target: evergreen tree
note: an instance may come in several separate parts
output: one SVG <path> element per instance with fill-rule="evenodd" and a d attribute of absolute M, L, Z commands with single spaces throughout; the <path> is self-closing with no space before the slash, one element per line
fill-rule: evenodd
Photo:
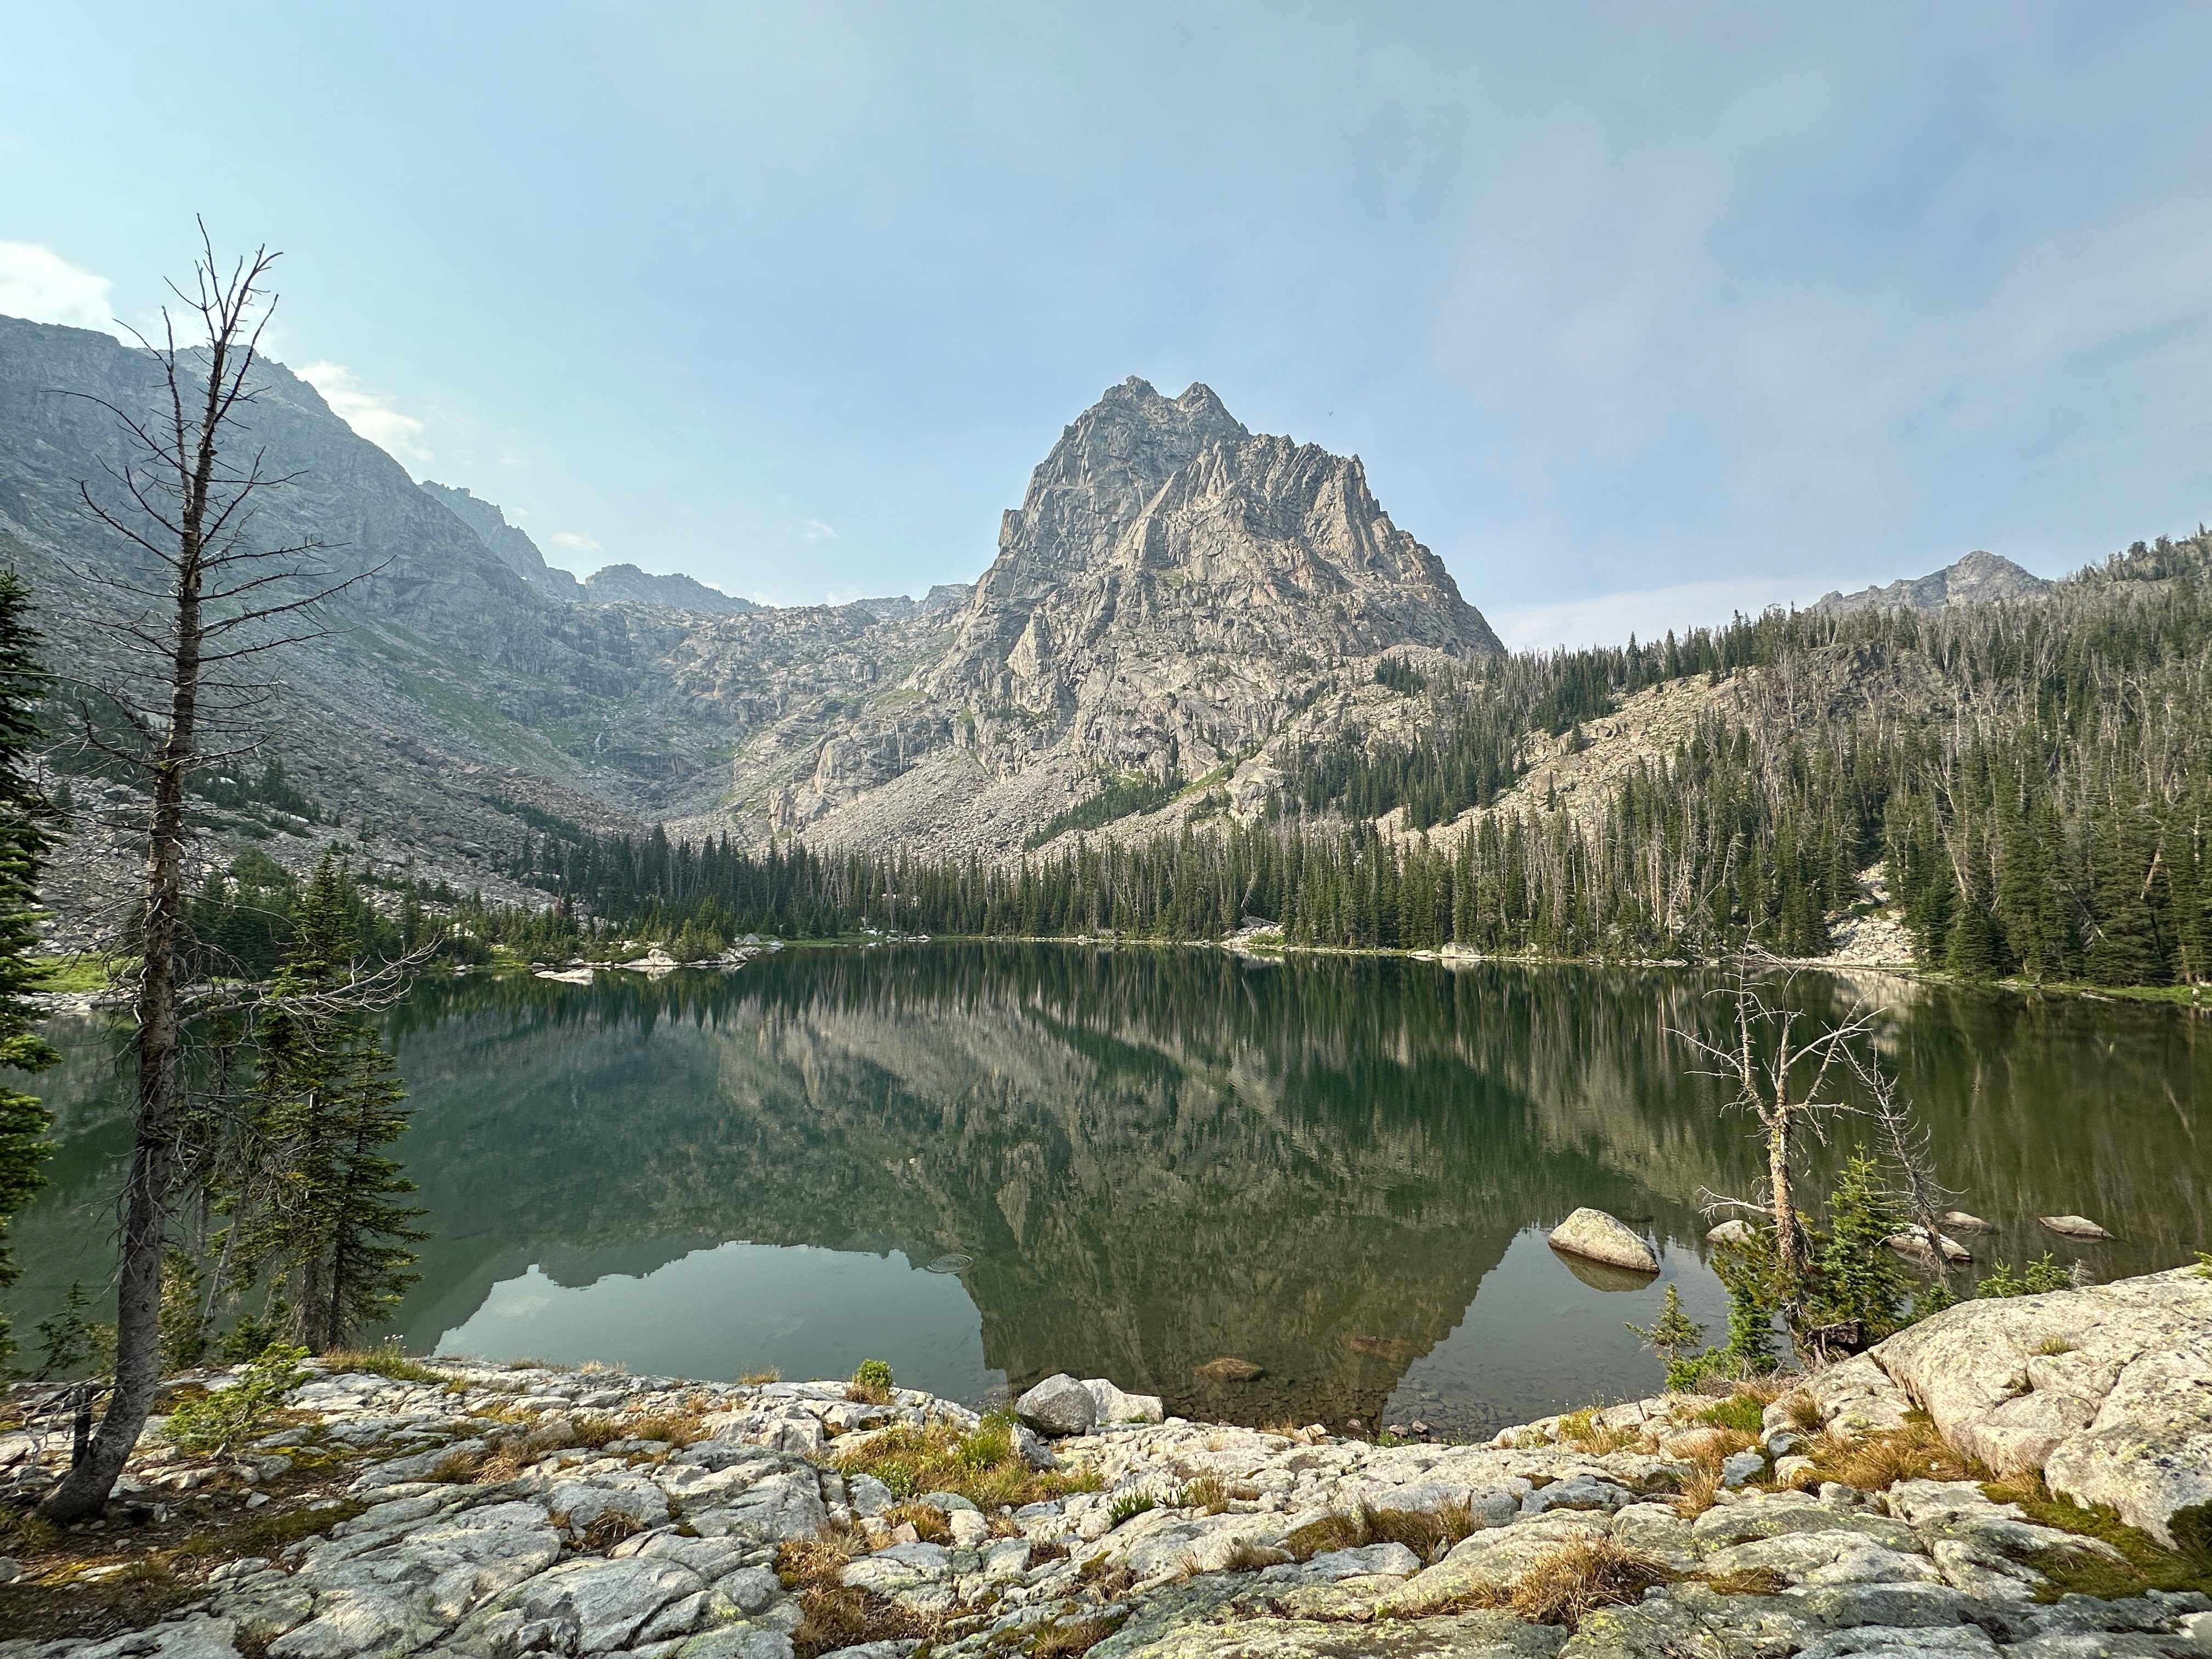
<path fill-rule="evenodd" d="M 33 710 L 49 683 L 34 654 L 39 637 L 28 625 L 28 592 L 12 569 L 0 572 L 0 1065 L 33 1073 L 51 1065 L 58 1056 L 32 1031 L 39 1013 L 28 999 L 35 975 L 33 957 L 38 945 L 36 893 L 43 858 L 49 846 L 48 807 L 27 772 L 27 763 L 39 737 Z M 8 1233 L 12 1217 L 45 1180 L 40 1170 L 50 1151 L 43 1139 L 52 1118 L 35 1097 L 0 1086 L 0 1288 L 14 1283 L 19 1275 Z M 14 1352 L 12 1332 L 5 1317 L 0 1317 L 0 1363 Z"/>
<path fill-rule="evenodd" d="M 270 1173 L 259 1203 L 240 1218 L 238 1253 L 246 1272 L 283 1288 L 294 1336 L 318 1352 L 335 1346 L 412 1282 L 407 1244 L 423 1236 L 407 1224 L 422 1212 L 394 1204 L 394 1195 L 414 1189 L 384 1152 L 405 1128 L 404 1097 L 373 1029 L 361 1014 L 322 1001 L 350 977 L 353 935 L 345 884 L 333 858 L 326 854 L 296 908 L 293 943 L 271 988 L 271 1005 L 264 1017 L 255 1125 Z"/>
<path fill-rule="evenodd" d="M 1892 1334 L 1904 1323 L 1909 1291 L 1905 1273 L 1886 1240 L 1904 1228 L 1907 1220 L 1897 1201 L 1881 1184 L 1879 1166 L 1866 1154 L 1855 1152 L 1847 1161 L 1827 1203 L 1829 1227 L 1815 1257 L 1808 1319 L 1814 1325 L 1860 1321 L 1869 1343 Z"/>

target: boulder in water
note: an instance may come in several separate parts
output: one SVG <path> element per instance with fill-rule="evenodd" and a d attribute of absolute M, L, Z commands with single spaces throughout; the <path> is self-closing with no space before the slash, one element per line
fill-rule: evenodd
<path fill-rule="evenodd" d="M 1924 1233 L 1917 1227 L 1902 1230 L 1887 1237 L 1884 1241 L 1887 1247 L 1899 1254 L 1922 1261 L 1934 1261 L 1935 1255 Z M 1955 1240 L 1939 1231 L 1937 1240 L 1943 1261 L 1954 1263 L 1969 1262 L 1973 1259 L 1971 1253 Z"/>
<path fill-rule="evenodd" d="M 1942 1224 L 1956 1231 L 1977 1233 L 1992 1233 L 1998 1231 L 1995 1224 L 1966 1212 L 1953 1210 L 1943 1212 L 1939 1218 Z"/>
<path fill-rule="evenodd" d="M 1575 1211 L 1548 1236 L 1553 1250 L 1632 1272 L 1656 1274 L 1661 1267 L 1656 1257 L 1644 1240 L 1611 1214 L 1586 1206 Z"/>
<path fill-rule="evenodd" d="M 2115 1237 L 2097 1223 L 2082 1216 L 2069 1214 L 2039 1218 L 2040 1224 L 2045 1228 L 2067 1237 L 2088 1240 L 2107 1240 Z"/>
<path fill-rule="evenodd" d="M 1753 1236 L 1752 1227 L 1741 1218 L 1731 1218 L 1719 1224 L 1709 1231 L 1705 1237 L 1709 1244 L 1742 1244 L 1749 1243 Z"/>

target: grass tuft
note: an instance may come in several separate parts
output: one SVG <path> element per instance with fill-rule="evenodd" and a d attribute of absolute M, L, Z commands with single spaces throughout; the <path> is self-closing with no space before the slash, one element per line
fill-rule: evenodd
<path fill-rule="evenodd" d="M 1355 1512 L 1335 1512 L 1291 1531 L 1285 1542 L 1294 1559 L 1302 1563 L 1318 1554 L 1389 1541 L 1404 1544 L 1426 1564 L 1440 1559 L 1449 1547 L 1480 1528 L 1470 1505 L 1462 1504 L 1443 1505 L 1435 1510 L 1379 1510 L 1366 1506 Z"/>
<path fill-rule="evenodd" d="M 1109 1511 L 1111 1527 L 1118 1527 L 1136 1516 L 1158 1508 L 1158 1500 L 1149 1491 L 1137 1490 L 1121 1493 L 1111 1500 Z"/>
<path fill-rule="evenodd" d="M 1097 1490 L 1102 1483 L 1095 1472 L 1068 1474 L 1030 1471 L 1014 1449 L 1010 1426 L 994 1414 L 969 1435 L 940 1420 L 921 1427 L 903 1423 L 855 1437 L 860 1443 L 835 1460 L 837 1468 L 847 1475 L 868 1474 L 882 1481 L 896 1498 L 908 1499 L 933 1491 L 953 1492 L 967 1498 L 986 1514 L 1077 1492 Z"/>
<path fill-rule="evenodd" d="M 1720 1594 L 1743 1595 L 1768 1595 L 1778 1594 L 1788 1587 L 1789 1580 L 1772 1568 L 1759 1567 L 1732 1573 L 1711 1576 L 1705 1580 L 1711 1589 Z"/>
<path fill-rule="evenodd" d="M 1511 1592 L 1510 1603 L 1516 1612 L 1529 1621 L 1577 1630 L 1583 1620 L 1598 1608 L 1635 1601 L 1650 1588 L 1673 1581 L 1675 1575 L 1655 1559 L 1607 1536 L 1573 1540 L 1537 1559 L 1522 1575 Z"/>
<path fill-rule="evenodd" d="M 1866 1492 L 1884 1491 L 1898 1481 L 1919 1479 L 1942 1480 L 1985 1480 L 1990 1478 L 1987 1468 L 1954 1451 L 1924 1413 L 1913 1412 L 1901 1428 L 1853 1438 L 1830 1429 L 1803 1449 L 1815 1462 L 1815 1474 L 1820 1480 L 1838 1481 Z"/>
<path fill-rule="evenodd" d="M 1763 1432 L 1765 1401 L 1754 1391 L 1741 1389 L 1737 1394 L 1698 1414 L 1694 1420 L 1701 1424 L 1729 1430 L 1756 1437 Z"/>
<path fill-rule="evenodd" d="M 1077 1659 L 1119 1630 L 1128 1616 L 1127 1613 L 1116 1613 L 1053 1624 L 1039 1632 L 1026 1651 L 1035 1659 Z"/>
<path fill-rule="evenodd" d="M 334 1350 L 323 1356 L 331 1371 L 374 1374 L 392 1380 L 447 1385 L 453 1380 L 448 1374 L 434 1369 L 407 1354 L 397 1337 L 371 1348 Z"/>

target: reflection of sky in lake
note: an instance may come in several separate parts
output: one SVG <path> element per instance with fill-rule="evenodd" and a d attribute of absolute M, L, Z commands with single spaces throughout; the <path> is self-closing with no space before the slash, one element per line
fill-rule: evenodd
<path fill-rule="evenodd" d="M 1669 1284 L 1676 1286 L 1688 1316 L 1706 1326 L 1709 1341 L 1725 1339 L 1726 1296 L 1708 1268 L 1688 1249 L 1662 1249 L 1661 1275 L 1652 1279 L 1623 1274 L 1621 1290 L 1601 1290 L 1586 1282 L 1550 1249 L 1541 1227 L 1521 1231 L 1480 1285 L 1480 1291 L 1453 1332 L 1410 1366 L 1391 1396 L 1392 1421 L 1407 1423 L 1439 1403 L 1482 1405 L 1510 1421 L 1523 1421 L 1616 1396 L 1621 1390 L 1607 1384 L 1652 1362 L 1628 1324 L 1651 1326 Z"/>
<path fill-rule="evenodd" d="M 618 1358 L 636 1373 L 723 1380 L 772 1369 L 792 1379 L 848 1376 L 866 1358 L 884 1358 L 902 1383 L 962 1400 L 977 1400 L 1005 1382 L 1005 1375 L 984 1365 L 981 1317 L 957 1278 L 920 1270 L 896 1250 L 884 1255 L 810 1247 L 781 1247 L 738 1243 L 692 1252 L 640 1278 L 609 1273 L 582 1287 L 560 1285 L 537 1267 L 495 1285 L 474 1314 L 440 1338 L 438 1352 L 503 1360 L 528 1357 L 563 1363 Z"/>

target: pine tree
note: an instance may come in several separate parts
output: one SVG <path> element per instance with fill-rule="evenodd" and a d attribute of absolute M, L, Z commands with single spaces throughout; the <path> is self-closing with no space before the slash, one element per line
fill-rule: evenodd
<path fill-rule="evenodd" d="M 33 710 L 49 683 L 34 654 L 39 638 L 27 623 L 28 592 L 12 569 L 0 572 L 0 1065 L 27 1073 L 42 1070 L 58 1059 L 56 1052 L 32 1032 L 38 1012 L 27 998 L 34 980 L 33 953 L 38 946 L 36 890 L 49 840 L 49 810 L 25 769 L 39 735 Z M 19 1277 L 7 1230 L 16 1211 L 45 1181 L 40 1169 L 50 1152 L 43 1138 L 52 1120 L 36 1097 L 0 1086 L 0 1288 Z M 0 1362 L 15 1352 L 11 1328 L 0 1316 Z"/>
<path fill-rule="evenodd" d="M 1829 1229 L 1816 1255 L 1808 1318 L 1814 1325 L 1861 1321 L 1869 1342 L 1893 1333 L 1903 1322 L 1908 1290 L 1905 1271 L 1885 1241 L 1905 1227 L 1906 1219 L 1896 1200 L 1881 1185 L 1879 1166 L 1867 1155 L 1855 1152 L 1848 1160 L 1827 1202 Z"/>
<path fill-rule="evenodd" d="M 295 939 L 272 986 L 273 1006 L 264 1020 L 255 1126 L 275 1171 L 257 1207 L 240 1219 L 238 1253 L 247 1270 L 284 1287 L 293 1335 L 318 1352 L 340 1345 L 355 1328 L 385 1308 L 413 1280 L 406 1244 L 424 1236 L 407 1224 L 422 1212 L 398 1206 L 392 1198 L 413 1188 L 383 1151 L 405 1129 L 404 1094 L 373 1029 L 359 1013 L 319 1008 L 315 999 L 348 980 L 353 938 L 348 892 L 333 859 L 326 855 L 303 895 L 295 915 Z"/>
<path fill-rule="evenodd" d="M 410 1270 L 416 1255 L 405 1247 L 428 1236 L 410 1224 L 426 1212 L 394 1202 L 398 1195 L 417 1190 L 398 1163 L 383 1153 L 406 1129 L 405 1091 L 397 1080 L 395 1066 L 370 1029 L 363 1026 L 352 1034 L 350 1056 L 337 1106 L 338 1129 L 344 1144 L 329 1202 L 331 1228 L 326 1297 L 319 1334 L 324 1348 L 344 1346 L 360 1328 L 385 1315 L 420 1277 Z"/>

